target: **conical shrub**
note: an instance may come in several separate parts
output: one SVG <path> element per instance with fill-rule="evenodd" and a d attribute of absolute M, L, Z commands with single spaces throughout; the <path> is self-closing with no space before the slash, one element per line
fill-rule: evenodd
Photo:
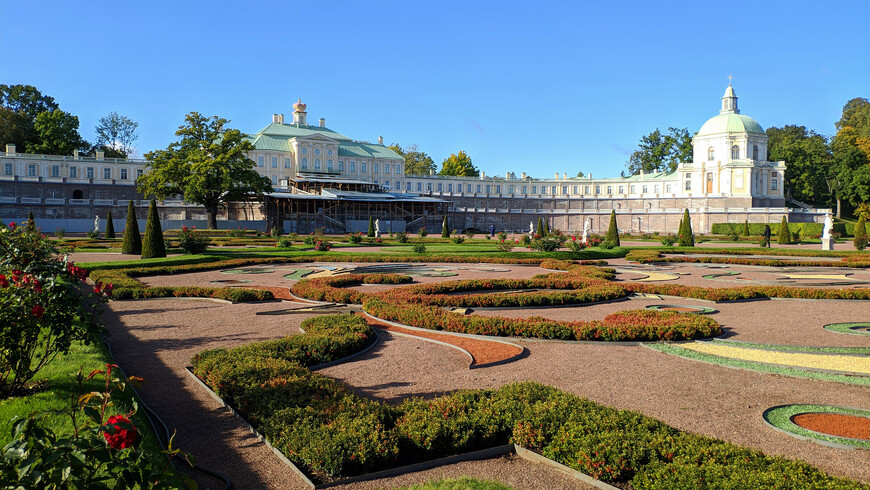
<path fill-rule="evenodd" d="M 149 208 L 144 238 L 142 245 L 141 259 L 150 258 L 166 257 L 166 251 L 155 200 L 152 199 Z"/>
<path fill-rule="evenodd" d="M 745 220 L 742 234 L 744 235 L 742 236 L 749 236 L 750 234 L 750 229 L 749 227 L 748 220 Z"/>
<path fill-rule="evenodd" d="M 853 244 L 857 250 L 864 250 L 868 244 L 868 238 L 866 228 L 866 221 L 863 215 L 861 215 L 855 227 Z"/>
<path fill-rule="evenodd" d="M 132 200 L 130 200 L 128 205 L 127 216 L 122 245 L 122 253 L 127 254 L 142 254 L 142 239 L 139 231 L 138 222 L 136 218 L 134 205 Z"/>
<path fill-rule="evenodd" d="M 615 210 L 612 210 L 609 226 L 605 238 L 604 243 L 611 244 L 614 246 L 620 246 L 620 241 L 618 231 L 617 221 L 615 213 Z"/>
<path fill-rule="evenodd" d="M 367 234 L 367 237 L 374 237 L 375 233 L 373 217 L 369 216 L 369 222 Z"/>
<path fill-rule="evenodd" d="M 449 238 L 450 236 L 448 225 L 447 216 L 445 216 L 443 220 L 442 227 L 442 232 L 441 234 L 442 238 Z"/>
<path fill-rule="evenodd" d="M 536 230 L 536 234 L 541 237 L 545 236 L 544 228 L 542 218 L 539 217 Z"/>
<path fill-rule="evenodd" d="M 105 239 L 112 239 L 116 238 L 113 223 L 112 213 L 110 209 L 107 213 L 105 232 Z"/>
<path fill-rule="evenodd" d="M 548 222 L 549 221 L 545 220 L 543 222 L 543 230 L 544 234 L 541 236 L 549 236 L 550 234 L 550 232 Z"/>
<path fill-rule="evenodd" d="M 694 237 L 690 218 L 688 209 L 686 207 L 684 213 L 679 232 L 679 246 L 692 247 L 694 246 Z"/>
<path fill-rule="evenodd" d="M 783 216 L 780 227 L 777 240 L 779 244 L 792 244 L 791 233 L 789 229 L 787 218 Z"/>

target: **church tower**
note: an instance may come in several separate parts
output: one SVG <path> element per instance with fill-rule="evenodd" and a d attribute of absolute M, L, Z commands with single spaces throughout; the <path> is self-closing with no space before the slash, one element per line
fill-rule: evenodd
<path fill-rule="evenodd" d="M 730 83 L 729 84 L 724 95 L 721 100 L 722 100 L 722 107 L 719 114 L 739 114 L 740 112 L 737 105 L 737 98 L 732 87 Z"/>

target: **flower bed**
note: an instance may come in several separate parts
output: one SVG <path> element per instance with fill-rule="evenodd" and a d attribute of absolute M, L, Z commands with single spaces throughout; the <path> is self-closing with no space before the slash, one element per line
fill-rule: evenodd
<path fill-rule="evenodd" d="M 532 381 L 509 385 L 493 390 L 467 390 L 431 400 L 412 399 L 393 407 L 363 399 L 335 381 L 308 371 L 296 361 L 283 357 L 282 350 L 252 345 L 229 350 L 207 351 L 192 359 L 194 373 L 241 413 L 289 459 L 320 482 L 509 443 L 525 446 L 561 463 L 605 481 L 636 488 L 696 488 L 701 482 L 712 487 L 773 487 L 795 478 L 798 485 L 816 488 L 860 488 L 856 482 L 830 477 L 808 464 L 765 454 L 715 439 L 679 431 L 659 421 L 636 412 L 616 410 Z"/>
<path fill-rule="evenodd" d="M 295 295 L 318 301 L 326 301 L 338 303 L 345 303 L 360 304 L 372 294 L 343 288 L 364 284 L 400 284 L 412 282 L 412 278 L 406 275 L 392 274 L 347 274 L 338 276 L 302 280 L 293 285 L 291 290 Z"/>

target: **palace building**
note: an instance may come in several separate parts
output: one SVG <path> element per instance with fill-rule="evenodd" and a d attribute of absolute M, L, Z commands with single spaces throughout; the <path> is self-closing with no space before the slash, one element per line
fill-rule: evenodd
<path fill-rule="evenodd" d="M 328 128 L 322 117 L 315 126 L 307 123 L 307 106 L 300 100 L 293 105 L 292 121 L 285 121 L 283 114 L 273 114 L 270 125 L 247 136 L 255 149 L 250 156 L 258 172 L 270 179 L 275 190 L 263 203 L 240 203 L 230 206 L 220 219 L 260 224 L 264 230 L 276 225 L 288 232 L 309 233 L 320 227 L 332 234 L 366 230 L 370 216 L 380 220 L 384 231 L 417 231 L 423 226 L 438 230 L 446 214 L 451 229 L 488 229 L 491 224 L 498 230 L 527 231 L 529 223 L 542 217 L 552 227 L 566 231 L 581 230 L 585 221 L 591 220 L 593 231 L 604 231 L 614 210 L 620 230 L 632 232 L 675 232 L 685 208 L 689 208 L 695 231 L 708 233 L 713 223 L 726 222 L 778 223 L 784 215 L 792 222 L 821 222 L 826 210 L 786 207 L 782 184 L 786 163 L 767 161 L 768 137 L 759 123 L 738 110 L 738 99 L 730 83 L 721 99 L 720 112 L 706 121 L 693 138 L 693 162 L 680 163 L 674 171 L 608 178 L 555 176 L 551 179 L 507 172 L 502 176 L 457 177 L 405 174 L 404 159 L 384 145 L 381 136 L 376 144 L 355 140 Z M 91 157 L 20 154 L 10 144 L 0 158 L 0 219 L 19 219 L 32 210 L 39 219 L 93 219 L 94 214 L 104 215 L 108 207 L 120 219 L 130 198 L 140 207 L 148 204 L 135 190 L 135 178 L 147 170 L 147 161 Z M 180 199 L 158 203 L 163 220 L 204 220 L 204 209 Z"/>

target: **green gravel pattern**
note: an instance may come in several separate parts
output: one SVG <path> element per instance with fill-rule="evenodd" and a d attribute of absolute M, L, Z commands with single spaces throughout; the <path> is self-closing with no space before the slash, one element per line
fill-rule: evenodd
<path fill-rule="evenodd" d="M 824 434 L 809 430 L 799 426 L 790 420 L 793 416 L 805 413 L 828 413 L 854 415 L 870 418 L 870 411 L 865 410 L 824 405 L 796 404 L 776 407 L 766 410 L 763 416 L 766 421 L 772 425 L 789 433 L 804 437 L 840 444 L 864 448 L 870 448 L 870 441 L 859 440 Z"/>
<path fill-rule="evenodd" d="M 813 352 L 824 353 L 847 354 L 865 354 L 870 355 L 870 347 L 866 348 L 862 347 L 827 347 L 805 346 L 771 344 L 757 343 L 741 341 L 735 341 L 716 339 L 712 339 L 707 342 L 738 347 L 791 352 Z"/>
<path fill-rule="evenodd" d="M 866 322 L 852 322 L 850 323 L 841 323 L 829 324 L 824 326 L 825 329 L 839 333 L 855 335 L 870 335 L 870 332 L 865 331 L 852 330 L 857 327 L 870 327 L 870 323 Z"/>

